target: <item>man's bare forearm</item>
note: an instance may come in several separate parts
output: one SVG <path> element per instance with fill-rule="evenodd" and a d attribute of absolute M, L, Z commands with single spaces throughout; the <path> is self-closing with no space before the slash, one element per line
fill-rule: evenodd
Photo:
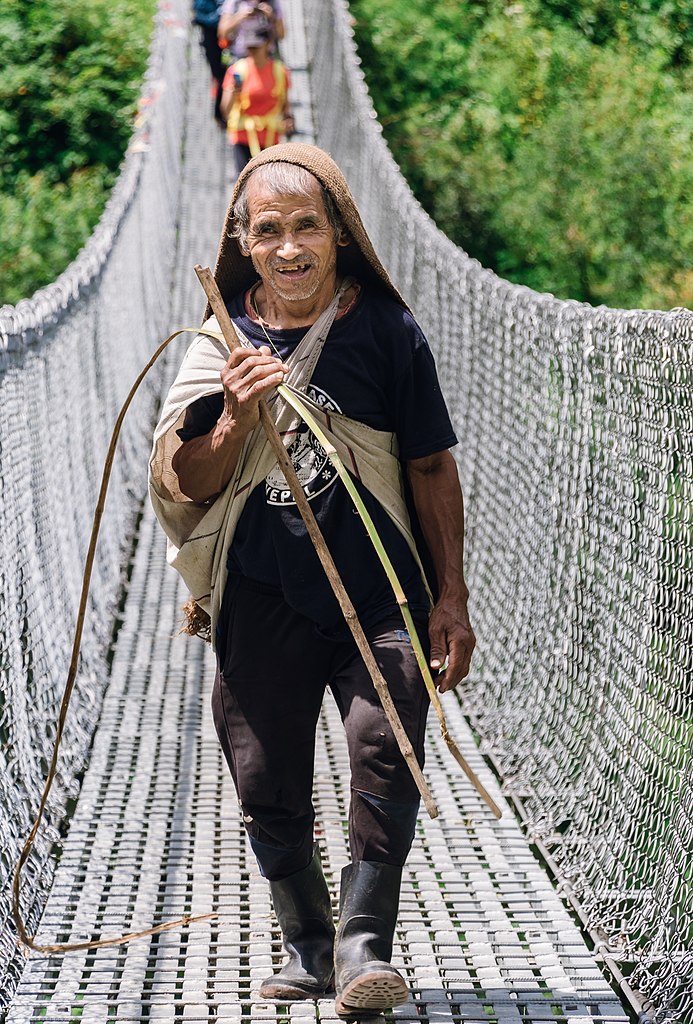
<path fill-rule="evenodd" d="M 214 428 L 208 434 L 196 437 L 184 443 L 175 453 L 171 464 L 178 477 L 180 489 L 186 496 L 197 502 L 203 502 L 217 496 L 226 487 L 234 472 L 248 432 L 239 431 L 235 423 L 226 413 L 222 414 Z"/>
<path fill-rule="evenodd" d="M 419 521 L 434 564 L 438 587 L 438 597 L 429 620 L 429 637 L 431 645 L 430 667 L 438 671 L 436 683 L 441 692 L 452 689 L 468 674 L 475 640 L 467 608 L 468 592 L 464 577 L 464 516 L 463 499 L 455 462 L 451 454 L 445 450 L 427 458 L 409 461 L 407 469 Z"/>
<path fill-rule="evenodd" d="M 464 578 L 464 504 L 456 464 L 450 452 L 444 451 L 427 458 L 410 461 L 407 465 L 408 475 L 417 512 L 425 540 L 431 555 L 437 578 L 439 597 L 445 595 L 457 600 L 467 601 L 468 592 Z"/>
<path fill-rule="evenodd" d="M 241 13 L 222 15 L 218 23 L 217 32 L 219 38 L 226 38 L 232 36 L 245 18 L 245 14 Z"/>

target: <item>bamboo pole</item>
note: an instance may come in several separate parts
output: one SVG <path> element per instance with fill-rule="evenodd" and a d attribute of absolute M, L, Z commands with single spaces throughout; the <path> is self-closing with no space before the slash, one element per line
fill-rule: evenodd
<path fill-rule="evenodd" d="M 347 593 L 301 484 L 265 401 L 259 403 L 260 421 L 286 480 L 349 628 L 367 667 L 402 754 L 411 772 L 430 818 L 437 818 L 438 810 L 417 760 L 411 743 L 403 727 L 385 680 L 374 657 L 352 603 Z M 209 269 L 196 264 L 195 271 L 204 289 L 229 351 L 241 346 L 216 282 Z"/>

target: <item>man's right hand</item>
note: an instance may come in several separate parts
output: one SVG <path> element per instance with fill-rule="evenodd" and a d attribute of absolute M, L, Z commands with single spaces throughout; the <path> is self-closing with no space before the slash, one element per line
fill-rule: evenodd
<path fill-rule="evenodd" d="M 245 435 L 255 426 L 259 419 L 259 402 L 274 388 L 283 382 L 288 369 L 280 359 L 272 355 L 268 346 L 262 346 L 258 349 L 238 348 L 233 351 L 221 374 L 221 378 L 224 389 L 224 413 L 235 425 L 237 430 Z"/>
<path fill-rule="evenodd" d="M 177 473 L 181 492 L 194 501 L 204 502 L 211 500 L 222 491 L 232 477 L 246 437 L 259 421 L 259 403 L 272 389 L 281 384 L 287 372 L 287 367 L 280 359 L 272 356 L 269 348 L 264 346 L 259 349 L 241 348 L 234 350 L 221 373 L 221 379 L 224 389 L 224 408 L 215 426 L 209 433 L 184 442 L 175 452 L 172 462 L 173 469 Z"/>

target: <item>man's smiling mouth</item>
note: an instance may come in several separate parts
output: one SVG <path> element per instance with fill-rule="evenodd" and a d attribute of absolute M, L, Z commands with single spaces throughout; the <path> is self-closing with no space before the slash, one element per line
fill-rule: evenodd
<path fill-rule="evenodd" d="M 308 271 L 312 268 L 312 264 L 310 262 L 306 263 L 297 263 L 289 265 L 276 265 L 274 269 L 283 276 L 298 276 Z"/>

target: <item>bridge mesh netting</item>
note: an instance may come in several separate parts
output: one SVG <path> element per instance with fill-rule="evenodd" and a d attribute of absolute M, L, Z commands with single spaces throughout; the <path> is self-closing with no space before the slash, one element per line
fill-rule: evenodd
<path fill-rule="evenodd" d="M 9 918 L 11 873 L 34 817 L 52 751 L 59 703 L 69 662 L 84 561 L 104 458 L 118 410 L 135 378 L 170 324 L 171 269 L 174 252 L 181 144 L 178 120 L 184 83 L 179 73 L 187 44 L 186 5 L 179 0 L 160 9 L 136 132 L 108 206 L 88 245 L 58 281 L 17 306 L 0 309 L 0 804 L 3 813 L 0 843 L 0 997 L 14 986 L 23 966 Z M 76 796 L 107 679 L 107 650 L 118 613 L 118 604 L 146 481 L 146 457 L 155 405 L 161 389 L 161 375 L 152 373 L 126 419 L 97 552 L 78 680 L 79 700 L 73 701 L 45 821 L 27 865 L 22 889 L 24 913 L 30 933 L 35 932 L 54 870 L 50 852 L 66 810 Z"/>
<path fill-rule="evenodd" d="M 597 310 L 510 285 L 479 266 L 442 236 L 414 200 L 384 145 L 363 85 L 343 3 L 306 0 L 318 142 L 333 153 L 350 181 L 377 249 L 429 334 L 460 439 L 459 459 L 467 507 L 467 555 L 479 649 L 464 698 L 474 722 L 526 822 L 529 836 L 543 849 L 593 936 L 646 1000 L 655 1024 L 689 1024 L 693 1017 L 693 672 L 693 597 L 688 583 L 693 555 L 693 420 L 692 313 Z M 152 116 L 139 130 L 107 213 L 84 255 L 55 285 L 15 309 L 0 311 L 0 522 L 2 582 L 0 593 L 0 800 L 2 804 L 0 986 L 9 992 L 21 970 L 8 913 L 10 872 L 35 809 L 50 750 L 101 463 L 117 408 L 157 339 L 182 322 L 168 303 L 179 197 L 182 24 L 188 5 L 177 0 L 160 17 L 146 91 Z M 106 654 L 141 496 L 152 418 L 162 378 L 155 372 L 127 420 L 98 554 L 79 686 L 81 699 L 72 711 L 47 819 L 28 868 L 22 896 L 30 931 L 36 926 L 54 868 L 50 849 L 79 781 L 107 677 Z"/>

